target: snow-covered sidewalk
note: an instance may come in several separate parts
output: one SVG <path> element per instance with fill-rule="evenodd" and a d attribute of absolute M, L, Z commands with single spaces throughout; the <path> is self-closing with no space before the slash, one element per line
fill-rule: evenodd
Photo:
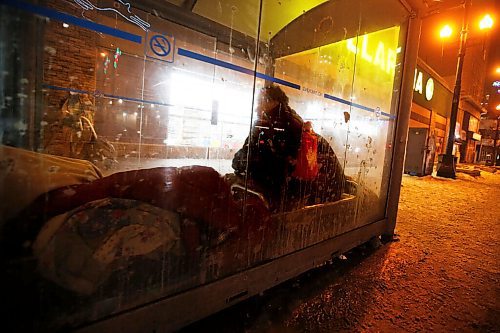
<path fill-rule="evenodd" d="M 376 301 L 370 304 L 353 330 L 374 331 L 417 331 L 500 332 L 500 175 L 482 171 L 480 177 L 476 178 L 458 172 L 456 180 L 436 178 L 429 176 L 422 178 L 404 176 L 397 225 L 400 242 L 387 245 L 356 268 L 361 273 L 379 272 L 379 276 L 374 276 L 372 293 Z"/>

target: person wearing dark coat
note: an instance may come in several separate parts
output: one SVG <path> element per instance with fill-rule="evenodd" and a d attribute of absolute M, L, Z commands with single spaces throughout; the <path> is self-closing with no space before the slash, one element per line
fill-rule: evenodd
<path fill-rule="evenodd" d="M 261 89 L 257 110 L 257 118 L 242 148 L 236 153 L 232 162 L 232 166 L 236 174 L 242 176 L 247 175 L 254 188 L 263 193 L 272 207 L 277 208 L 280 204 L 287 180 L 292 172 L 300 144 L 303 122 L 302 118 L 288 105 L 288 97 L 279 87 L 272 85 Z"/>
<path fill-rule="evenodd" d="M 297 202 L 306 202 L 312 204 L 338 200 L 343 191 L 345 178 L 343 170 L 333 150 L 325 139 L 318 135 L 318 151 L 319 173 L 315 179 L 305 182 L 296 178 L 292 175 L 295 168 L 298 154 L 300 148 L 304 121 L 288 104 L 288 97 L 278 86 L 273 85 L 261 89 L 257 111 L 257 118 L 252 129 L 243 146 L 235 155 L 231 165 L 238 176 L 247 176 L 250 186 L 264 195 L 273 211 L 288 210 L 297 206 Z M 304 196 L 309 197 L 304 201 Z M 304 188 L 308 189 L 304 193 Z"/>

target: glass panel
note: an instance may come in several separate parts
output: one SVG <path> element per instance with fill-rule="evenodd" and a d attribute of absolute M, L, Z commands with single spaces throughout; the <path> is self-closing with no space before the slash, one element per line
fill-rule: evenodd
<path fill-rule="evenodd" d="M 385 212 L 390 164 L 392 156 L 392 139 L 396 115 L 402 63 L 402 50 L 404 42 L 405 30 L 403 24 L 408 14 L 400 6 L 389 13 L 382 9 L 394 6 L 394 1 L 372 1 L 361 1 L 360 35 L 357 39 L 357 47 L 351 47 L 355 43 L 348 40 L 348 51 L 357 54 L 356 69 L 353 81 L 352 89 L 350 117 L 347 149 L 346 156 L 346 174 L 354 179 L 359 186 L 357 193 L 359 203 L 357 209 L 357 225 L 361 225 L 384 218 Z"/>
<path fill-rule="evenodd" d="M 349 111 L 349 106 L 343 101 L 351 95 L 351 85 L 354 74 L 356 54 L 345 52 L 345 41 L 347 36 L 357 36 L 358 26 L 355 22 L 359 21 L 358 14 L 343 2 L 330 2 L 319 6 L 298 18 L 294 23 L 273 37 L 271 52 L 278 55 L 274 69 L 275 77 L 297 85 L 297 87 L 284 86 L 283 90 L 290 99 L 290 107 L 297 112 L 301 126 L 308 124 L 312 135 L 313 145 L 317 145 L 317 175 L 312 179 L 306 174 L 299 176 L 291 174 L 291 178 L 286 181 L 284 195 L 275 201 L 280 203 L 274 208 L 280 212 L 339 200 L 344 188 L 345 179 L 343 170 L 347 133 L 347 124 L 344 114 Z M 333 29 L 333 18 L 325 13 L 334 13 L 340 17 L 350 15 L 350 21 L 338 29 Z M 308 242 L 329 238 L 329 233 L 319 234 L 316 230 Z M 307 139 L 301 128 L 295 136 L 299 144 Z M 300 154 L 292 157 L 292 167 L 298 169 Z M 295 38 L 296 34 L 312 36 L 308 38 Z M 318 45 L 311 48 L 311 40 Z M 315 228 L 313 223 L 306 228 Z M 298 147 L 305 150 L 309 147 Z M 262 17 L 266 19 L 266 11 Z M 274 13 L 267 13 L 270 17 Z M 356 4 L 352 3 L 354 9 Z"/>
<path fill-rule="evenodd" d="M 17 329 L 53 330 L 76 327 L 204 285 L 324 241 L 384 217 L 404 46 L 407 13 L 396 0 L 284 1 L 237 0 L 158 3 L 153 9 L 140 2 L 66 0 L 29 3 L 11 0 L 2 2 L 0 33 L 4 42 L 0 49 L 2 119 L 0 165 L 2 264 L 12 313 L 22 313 L 27 319 L 11 324 Z"/>

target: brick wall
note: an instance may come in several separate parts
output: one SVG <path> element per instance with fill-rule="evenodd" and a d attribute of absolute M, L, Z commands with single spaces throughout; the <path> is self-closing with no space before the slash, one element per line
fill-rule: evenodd
<path fill-rule="evenodd" d="M 43 80 L 45 84 L 62 87 L 93 91 L 96 89 L 96 83 L 95 66 L 97 59 L 97 54 L 96 45 L 98 36 L 96 32 L 70 25 L 67 29 L 63 27 L 63 22 L 51 20 L 45 25 L 44 56 L 44 63 Z M 47 90 L 45 97 L 45 112 L 48 119 L 52 119 L 60 110 L 61 106 L 68 94 L 67 92 L 60 92 L 52 90 Z M 77 17 L 81 17 L 82 9 L 75 5 L 73 1 L 65 0 L 59 0 L 57 1 L 46 1 L 45 6 Z M 92 12 L 86 12 L 85 16 L 90 19 L 93 19 Z"/>
<path fill-rule="evenodd" d="M 96 90 L 96 76 L 95 72 L 97 57 L 96 43 L 97 44 L 98 33 L 72 25 L 62 25 L 66 22 L 47 19 L 43 33 L 43 83 L 46 85 L 88 91 L 92 92 Z M 44 92 L 42 117 L 47 124 L 43 127 L 42 143 L 43 149 L 47 153 L 65 156 L 82 158 L 81 153 L 84 141 L 89 141 L 92 137 L 92 133 L 88 125 L 81 132 L 77 127 L 75 121 L 62 111 L 62 106 L 70 95 L 68 91 L 60 91 L 48 88 Z M 77 17 L 82 17 L 82 9 L 71 0 L 64 0 L 52 1 L 48 0 L 41 5 Z M 84 107 L 91 112 L 87 118 L 93 119 L 92 111 L 95 100 L 94 96 L 77 95 L 81 104 L 91 102 Z M 85 11 L 85 18 L 95 21 L 95 13 Z"/>

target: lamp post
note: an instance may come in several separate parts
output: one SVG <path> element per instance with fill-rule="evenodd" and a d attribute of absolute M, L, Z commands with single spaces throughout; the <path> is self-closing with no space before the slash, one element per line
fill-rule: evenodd
<path fill-rule="evenodd" d="M 453 154 L 453 147 L 455 139 L 455 132 L 461 89 L 461 81 L 464 58 L 465 58 L 466 45 L 468 28 L 468 17 L 471 0 L 466 0 L 465 3 L 464 16 L 460 39 L 460 46 L 459 50 L 455 84 L 450 118 L 450 124 L 447 143 L 445 154 L 438 155 L 438 161 L 437 176 L 449 178 L 456 178 L 456 166 L 455 157 Z"/>
<path fill-rule="evenodd" d="M 468 17 L 471 4 L 471 0 L 465 0 L 464 9 L 464 15 L 460 37 L 460 45 L 459 49 L 455 83 L 450 118 L 450 123 L 446 149 L 445 153 L 438 156 L 438 161 L 437 176 L 449 178 L 456 178 L 456 159 L 453 153 L 453 148 L 455 140 L 455 133 L 461 89 L 461 84 L 462 72 L 466 49 L 468 30 Z M 490 15 L 486 14 L 480 23 L 480 29 L 490 29 L 493 25 L 493 20 Z M 442 38 L 447 37 L 451 35 L 451 28 L 445 26 L 440 34 Z"/>

